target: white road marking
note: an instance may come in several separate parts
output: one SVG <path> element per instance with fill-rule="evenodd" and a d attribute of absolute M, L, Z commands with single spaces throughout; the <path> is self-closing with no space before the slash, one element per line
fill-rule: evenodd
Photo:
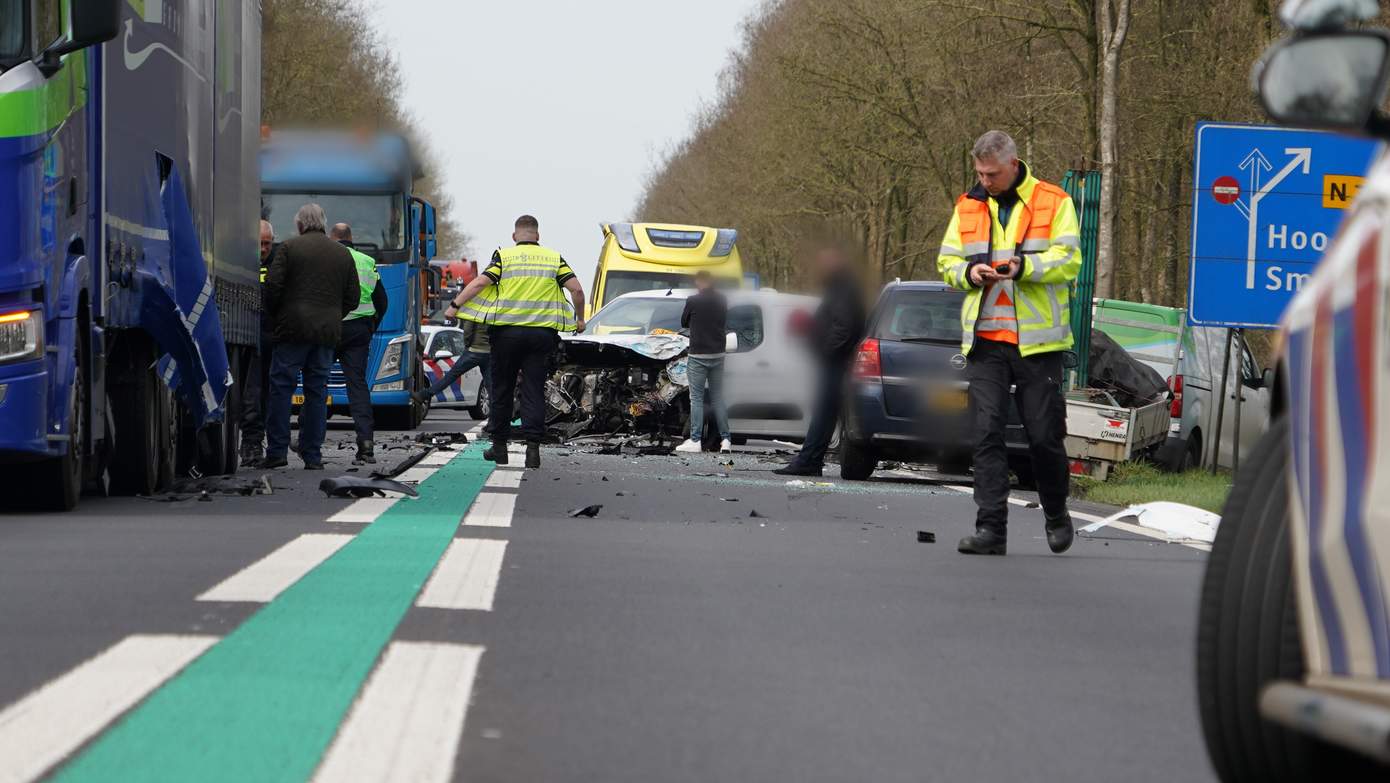
<path fill-rule="evenodd" d="M 313 778 L 315 782 L 396 781 L 415 783 L 442 783 L 452 779 L 454 762 L 483 646 L 414 642 L 391 642 L 342 726 Z"/>
<path fill-rule="evenodd" d="M 455 538 L 450 544 L 416 602 L 416 606 L 432 608 L 491 611 L 507 543 L 503 540 Z"/>
<path fill-rule="evenodd" d="M 427 455 L 417 465 L 438 466 L 446 464 L 461 452 L 455 451 L 444 451 L 436 450 Z"/>
<path fill-rule="evenodd" d="M 402 498 L 394 495 L 387 497 L 375 497 L 359 499 L 328 518 L 327 522 L 342 523 L 370 523 L 375 521 L 378 517 Z"/>
<path fill-rule="evenodd" d="M 437 466 L 417 466 L 408 469 L 400 474 L 394 477 L 394 480 L 405 483 L 419 483 L 424 481 L 434 474 L 438 470 Z"/>
<path fill-rule="evenodd" d="M 485 487 L 490 488 L 518 488 L 523 476 L 523 471 L 519 470 L 495 470 L 489 476 L 485 483 Z"/>
<path fill-rule="evenodd" d="M 476 498 L 472 506 L 463 519 L 463 524 L 467 526 L 510 527 L 515 507 L 516 495 L 511 493 L 481 492 Z"/>
<path fill-rule="evenodd" d="M 199 601 L 269 602 L 353 539 L 353 534 L 305 534 L 289 542 L 273 552 L 243 569 L 197 597 Z"/>
<path fill-rule="evenodd" d="M 218 636 L 135 635 L 129 636 L 0 712 L 0 781 L 8 783 L 33 780 L 58 763 L 218 641 Z"/>

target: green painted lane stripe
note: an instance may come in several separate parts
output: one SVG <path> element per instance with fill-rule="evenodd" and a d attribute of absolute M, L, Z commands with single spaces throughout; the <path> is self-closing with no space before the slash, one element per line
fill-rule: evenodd
<path fill-rule="evenodd" d="M 312 774 L 373 665 L 454 536 L 460 520 L 493 469 L 478 446 L 471 446 L 421 484 L 419 500 L 397 503 L 338 552 L 276 598 L 165 685 L 58 773 L 58 781 L 305 781 Z"/>

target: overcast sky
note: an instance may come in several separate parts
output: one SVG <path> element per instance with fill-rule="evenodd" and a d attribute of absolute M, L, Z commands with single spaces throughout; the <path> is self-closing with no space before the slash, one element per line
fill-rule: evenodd
<path fill-rule="evenodd" d="M 399 55 L 407 86 L 404 101 L 438 151 L 455 204 L 455 217 L 474 238 L 474 252 L 485 257 L 500 244 L 509 244 L 514 217 L 527 211 L 539 217 L 543 242 L 561 251 L 589 287 L 601 240 L 599 221 L 631 218 L 645 177 L 665 149 L 686 135 L 700 103 L 715 98 L 718 75 L 737 44 L 743 19 L 760 4 L 757 0 L 414 0 L 377 0 L 379 26 Z"/>

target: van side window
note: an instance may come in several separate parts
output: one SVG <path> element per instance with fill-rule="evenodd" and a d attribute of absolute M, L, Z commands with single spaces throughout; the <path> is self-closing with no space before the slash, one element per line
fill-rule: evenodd
<path fill-rule="evenodd" d="M 760 305 L 739 305 L 728 308 L 726 323 L 727 330 L 736 334 L 738 346 L 735 352 L 740 353 L 750 351 L 758 347 L 764 341 L 764 329 L 762 309 Z"/>

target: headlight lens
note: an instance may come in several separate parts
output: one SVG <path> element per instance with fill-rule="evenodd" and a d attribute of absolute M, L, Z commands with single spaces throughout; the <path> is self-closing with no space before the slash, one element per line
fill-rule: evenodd
<path fill-rule="evenodd" d="M 737 240 L 737 230 L 733 229 L 718 229 L 716 241 L 711 251 L 711 257 L 726 257 L 730 254 Z"/>
<path fill-rule="evenodd" d="M 628 223 L 618 223 L 612 224 L 611 229 L 616 240 L 620 248 L 628 252 L 638 253 L 642 251 L 636 240 L 633 224 Z"/>
<path fill-rule="evenodd" d="M 9 361 L 35 358 L 41 355 L 43 350 L 42 322 L 35 311 L 21 311 L 0 314 L 0 361 Z"/>
<path fill-rule="evenodd" d="M 375 380 L 382 380 L 400 374 L 403 365 L 406 342 L 410 339 L 410 335 L 403 335 L 389 342 L 383 355 L 379 369 Z"/>

